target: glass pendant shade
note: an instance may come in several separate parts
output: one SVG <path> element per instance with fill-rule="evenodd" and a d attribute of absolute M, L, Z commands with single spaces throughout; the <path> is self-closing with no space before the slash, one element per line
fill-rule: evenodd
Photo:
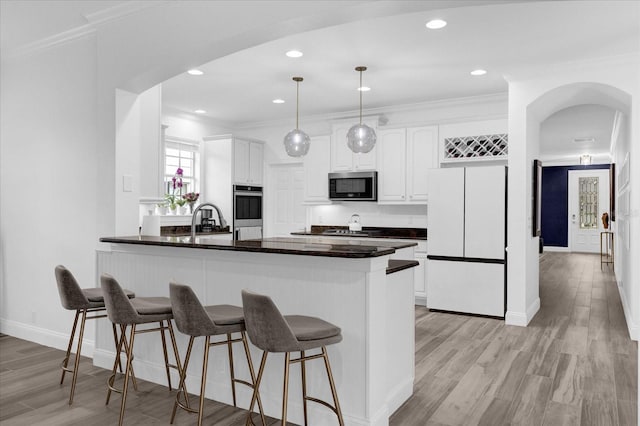
<path fill-rule="evenodd" d="M 353 153 L 368 153 L 374 148 L 377 138 L 375 130 L 365 124 L 356 124 L 350 128 L 347 134 L 347 144 Z"/>
<path fill-rule="evenodd" d="M 307 154 L 309 150 L 310 144 L 310 137 L 306 133 L 299 129 L 293 129 L 285 136 L 284 141 L 285 149 L 288 155 L 292 157 L 301 157 Z"/>
<path fill-rule="evenodd" d="M 296 83 L 296 128 L 290 131 L 284 138 L 284 144 L 287 154 L 292 157 L 302 157 L 308 153 L 310 145 L 310 137 L 304 132 L 298 128 L 298 103 L 299 83 L 304 79 L 301 77 L 293 77 L 293 79 Z"/>
<path fill-rule="evenodd" d="M 360 91 L 360 122 L 350 128 L 347 134 L 347 145 L 352 152 L 357 153 L 368 153 L 373 149 L 377 140 L 377 137 L 374 129 L 362 123 L 362 91 Z M 367 68 L 363 66 L 359 66 L 354 69 L 360 73 L 360 89 L 362 86 L 362 72 L 366 70 Z"/>

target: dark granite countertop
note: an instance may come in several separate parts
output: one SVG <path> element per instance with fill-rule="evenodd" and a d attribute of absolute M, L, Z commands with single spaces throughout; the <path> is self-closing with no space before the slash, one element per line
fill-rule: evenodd
<path fill-rule="evenodd" d="M 372 243 L 367 241 L 347 240 L 343 238 L 289 238 L 279 237 L 256 240 L 232 241 L 223 241 L 196 235 L 196 241 L 192 242 L 189 236 L 125 236 L 123 237 L 106 237 L 100 238 L 101 242 L 124 244 L 160 246 L 234 251 L 271 253 L 348 258 L 365 258 L 382 256 L 394 253 L 396 249 L 410 247 L 417 244 L 410 242 L 397 242 L 383 241 Z"/>
<path fill-rule="evenodd" d="M 427 240 L 427 228 L 405 228 L 383 227 L 362 227 L 362 233 L 356 235 L 352 234 L 331 234 L 330 237 L 337 237 L 341 238 L 350 237 L 360 237 L 386 239 L 404 239 Z M 313 225 L 309 231 L 292 232 L 291 235 L 318 236 L 329 236 L 324 232 L 335 230 L 348 231 L 348 226 Z"/>
<path fill-rule="evenodd" d="M 414 267 L 419 266 L 419 262 L 414 260 L 410 260 L 390 259 L 388 263 L 388 266 L 386 270 L 387 275 L 407 269 Z"/>

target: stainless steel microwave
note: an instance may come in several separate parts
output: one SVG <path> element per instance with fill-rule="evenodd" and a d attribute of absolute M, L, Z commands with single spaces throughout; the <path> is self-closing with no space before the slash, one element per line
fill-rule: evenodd
<path fill-rule="evenodd" d="M 357 172 L 329 173 L 329 199 L 337 201 L 377 201 L 377 171 L 369 171 L 367 172 Z"/>

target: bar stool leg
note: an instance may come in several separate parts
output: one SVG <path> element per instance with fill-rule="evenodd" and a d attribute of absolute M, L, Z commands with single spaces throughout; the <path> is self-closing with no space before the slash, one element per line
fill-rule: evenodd
<path fill-rule="evenodd" d="M 263 353 L 259 369 L 257 378 L 255 382 L 254 392 L 253 393 L 252 398 L 248 412 L 247 420 L 246 420 L 245 426 L 253 425 L 252 416 L 253 408 L 257 398 L 260 383 L 262 379 L 262 375 L 263 375 L 267 357 L 268 353 L 267 351 L 263 351 Z"/>
<path fill-rule="evenodd" d="M 245 354 L 249 369 L 252 382 L 254 386 L 254 391 L 257 386 L 256 378 L 251 357 L 249 348 L 248 343 L 246 338 L 246 334 L 243 330 L 241 333 L 243 345 L 244 346 Z M 266 421 L 262 404 L 259 392 L 257 394 L 257 400 L 263 426 L 266 426 Z"/>
<path fill-rule="evenodd" d="M 159 321 L 160 327 L 160 333 L 162 342 L 163 352 L 165 363 L 165 367 L 168 383 L 168 387 L 170 392 L 172 390 L 170 373 L 169 366 L 168 355 L 167 351 L 166 338 L 164 332 L 164 321 Z"/>
<path fill-rule="evenodd" d="M 127 355 L 127 362 L 125 371 L 125 375 L 122 393 L 122 397 L 120 413 L 119 420 L 119 426 L 122 426 L 124 416 L 128 386 L 128 383 L 132 367 L 132 362 L 133 350 L 135 334 L 136 324 L 131 325 L 130 337 Z"/>
<path fill-rule="evenodd" d="M 125 356 L 128 352 L 128 341 L 124 338 L 126 331 L 126 326 L 121 324 L 121 340 L 123 340 L 123 343 L 120 348 L 117 352 L 117 362 L 120 367 L 120 372 L 123 373 L 121 363 L 120 355 L 124 350 Z M 134 370 L 132 365 L 131 374 L 131 378 L 134 390 L 138 391 L 137 381 Z M 115 370 L 111 373 L 113 373 L 115 379 Z M 132 357 L 133 360 L 133 354 Z"/>
<path fill-rule="evenodd" d="M 305 359 L 305 351 L 301 351 L 301 367 L 302 389 L 303 406 L 304 418 L 304 425 L 306 426 L 308 424 L 307 403 L 306 380 L 306 371 L 304 357 Z"/>
<path fill-rule="evenodd" d="M 208 360 L 210 345 L 210 336 L 206 336 L 205 340 L 204 355 L 202 374 L 201 386 L 199 403 L 198 420 L 198 426 L 202 426 L 203 410 L 205 396 L 206 378 L 208 364 Z"/>
<path fill-rule="evenodd" d="M 65 357 L 62 364 L 62 372 L 60 384 L 62 385 L 64 380 L 65 374 L 67 372 L 68 364 L 70 358 L 72 345 L 74 340 L 75 334 L 80 313 L 80 310 L 76 310 L 75 318 L 74 321 L 69 341 L 68 346 Z"/>
<path fill-rule="evenodd" d="M 288 397 L 288 388 L 289 376 L 290 358 L 290 354 L 288 351 L 285 355 L 284 383 L 283 388 L 283 393 L 282 418 L 281 425 L 286 426 L 287 409 Z"/>
<path fill-rule="evenodd" d="M 231 334 L 227 332 L 227 338 L 228 354 L 230 370 L 231 382 L 233 402 L 234 407 L 237 407 L 236 397 L 235 378 L 234 370 L 233 353 L 231 338 Z"/>
<path fill-rule="evenodd" d="M 323 356 L 326 370 L 330 385 L 335 408 L 338 419 L 340 426 L 344 426 L 344 422 L 342 414 L 337 395 L 337 393 L 327 353 L 326 349 L 323 345 L 322 351 Z"/>
<path fill-rule="evenodd" d="M 71 405 L 73 401 L 74 394 L 77 380 L 77 375 L 79 367 L 80 358 L 83 336 L 86 319 L 87 313 L 86 309 L 82 309 L 82 316 L 79 337 L 75 359 L 72 379 L 72 383 L 69 400 L 69 405 Z"/>
<path fill-rule="evenodd" d="M 184 383 L 186 376 L 188 366 L 195 337 L 191 335 L 189 342 L 186 355 L 185 360 L 180 377 L 180 381 L 178 391 L 172 412 L 171 418 L 170 420 L 170 424 L 173 424 L 177 410 L 178 406 L 178 399 L 181 392 L 185 393 L 185 400 L 187 399 L 186 392 L 184 387 Z"/>
<path fill-rule="evenodd" d="M 180 378 L 182 376 L 183 368 L 182 368 L 178 350 L 174 331 L 172 325 L 171 320 L 167 320 L 167 327 L 169 331 L 170 336 L 174 353 L 174 355 L 176 362 L 176 367 Z M 189 407 L 188 393 L 187 392 L 185 383 L 183 383 L 184 394 L 185 398 L 185 407 Z"/>

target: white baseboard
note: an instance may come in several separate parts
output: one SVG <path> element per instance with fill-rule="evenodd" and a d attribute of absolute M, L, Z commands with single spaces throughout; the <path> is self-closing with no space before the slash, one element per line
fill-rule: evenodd
<path fill-rule="evenodd" d="M 530 304 L 525 313 L 521 312 L 509 311 L 508 310 L 505 316 L 505 324 L 510 325 L 521 326 L 526 327 L 533 318 L 540 308 L 540 299 L 536 298 L 534 302 Z"/>
<path fill-rule="evenodd" d="M 630 338 L 635 341 L 640 341 L 640 325 L 634 323 L 631 314 L 631 310 L 626 297 L 625 293 L 619 283 L 616 278 L 616 282 L 621 300 Z"/>
<path fill-rule="evenodd" d="M 31 325 L 5 319 L 0 319 L 0 332 L 18 338 L 65 351 L 66 352 L 69 338 L 69 334 L 62 333 Z M 95 348 L 95 340 L 83 339 L 82 352 L 82 356 L 86 356 L 92 359 Z M 75 352 L 75 344 L 72 352 Z"/>
<path fill-rule="evenodd" d="M 417 306 L 426 307 L 426 300 L 427 300 L 425 296 L 415 296 L 415 300 L 414 304 Z"/>
<path fill-rule="evenodd" d="M 547 246 L 544 246 L 543 248 L 543 252 L 570 252 L 570 251 L 569 247 L 548 246 Z"/>

